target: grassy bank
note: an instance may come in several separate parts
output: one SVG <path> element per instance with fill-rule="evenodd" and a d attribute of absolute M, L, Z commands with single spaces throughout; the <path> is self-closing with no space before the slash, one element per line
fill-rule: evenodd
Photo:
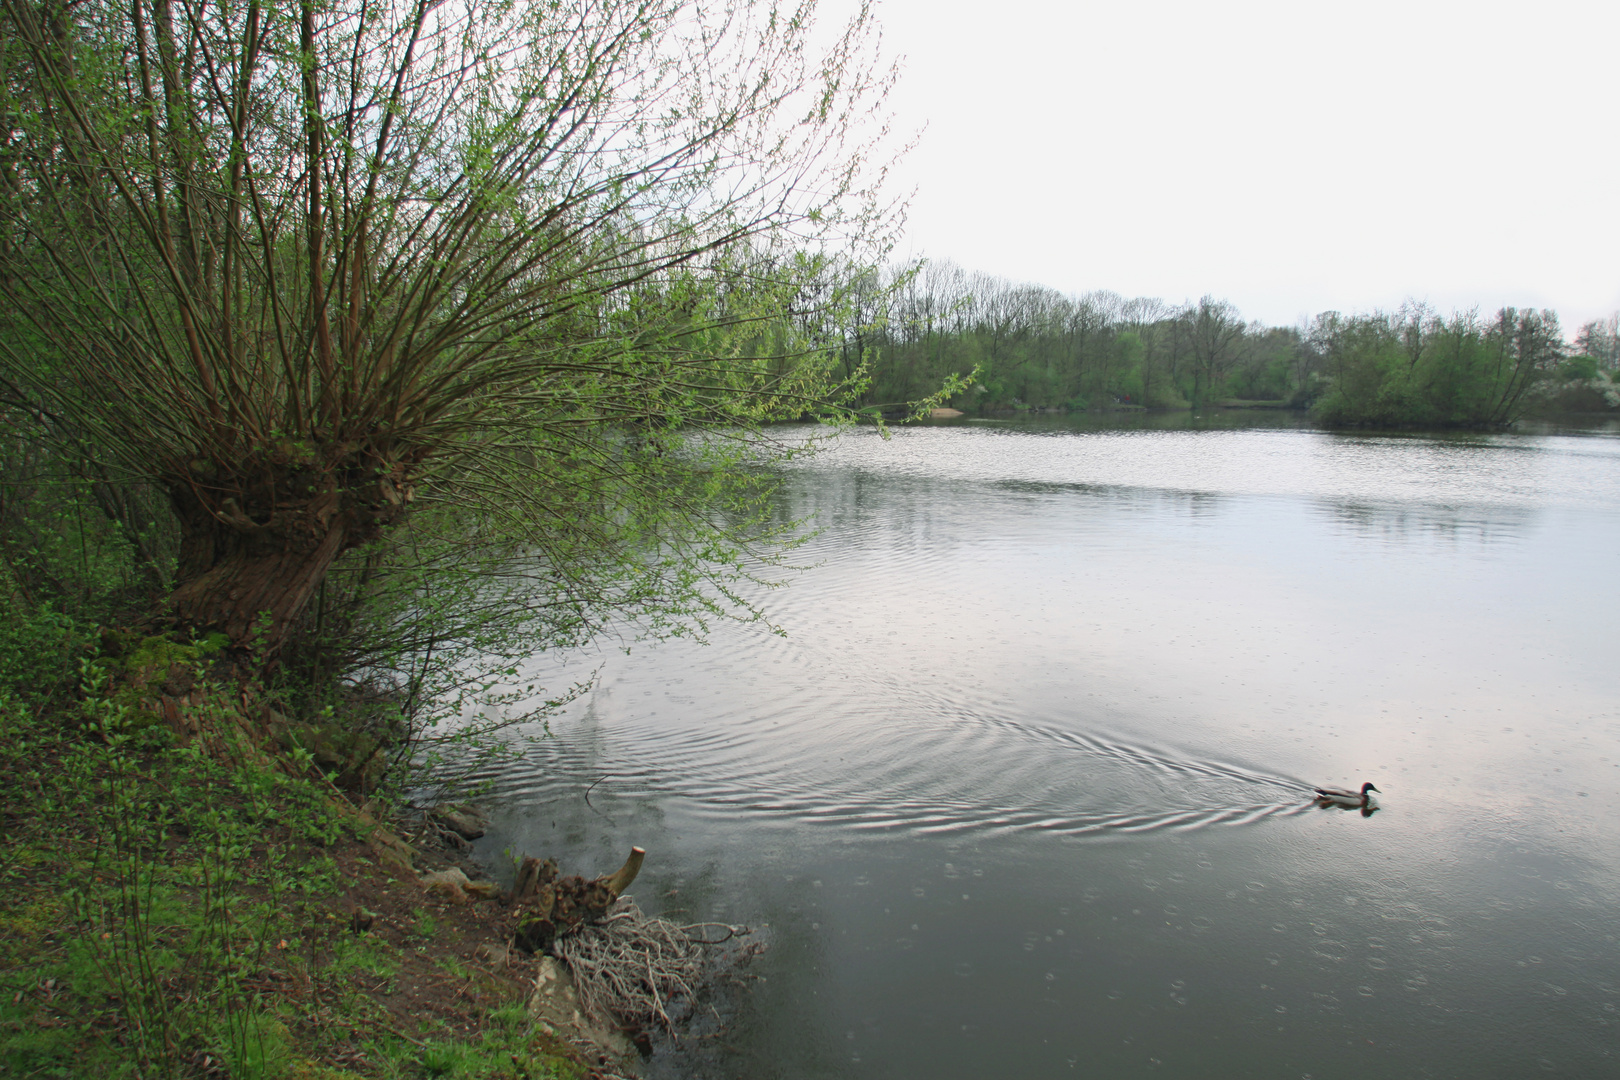
<path fill-rule="evenodd" d="M 212 1077 L 332 1080 L 342 1077 L 582 1078 L 607 1074 L 525 1008 L 534 960 L 506 950 L 508 910 L 497 903 L 458 904 L 423 888 L 400 862 L 398 833 L 418 841 L 406 825 L 383 831 L 369 812 L 342 797 L 307 761 L 269 757 L 251 742 L 217 694 L 192 705 L 191 726 L 207 733 L 178 746 L 171 723 L 152 723 L 99 693 L 93 681 L 87 697 L 48 709 L 0 698 L 0 794 L 5 842 L 0 847 L 0 1074 L 9 1077 Z M 431 870 L 435 856 L 418 855 L 418 865 Z"/>

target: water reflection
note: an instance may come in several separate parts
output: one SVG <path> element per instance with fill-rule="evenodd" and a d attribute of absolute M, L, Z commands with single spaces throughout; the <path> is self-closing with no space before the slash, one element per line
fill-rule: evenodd
<path fill-rule="evenodd" d="M 1512 543 L 1523 538 L 1543 518 L 1540 511 L 1526 507 L 1500 507 L 1458 508 L 1419 505 L 1329 503 L 1320 505 L 1321 512 L 1331 520 L 1333 527 L 1361 540 L 1370 540 L 1385 544 L 1425 543 L 1436 538 L 1454 545 L 1484 547 L 1499 543 Z"/>
<path fill-rule="evenodd" d="M 1260 430 L 1094 429 L 1084 419 L 1053 417 L 1036 426 L 900 428 L 887 440 L 866 429 L 844 437 L 833 452 L 802 460 L 791 468 L 943 482 L 965 481 L 1046 483 L 1152 491 L 1304 498 L 1374 505 L 1409 503 L 1440 507 L 1512 507 L 1533 510 L 1567 507 L 1616 506 L 1620 499 L 1620 440 L 1585 437 L 1339 435 L 1290 426 Z"/>
<path fill-rule="evenodd" d="M 759 926 L 770 941 L 756 989 L 726 1012 L 727 1033 L 688 1056 L 654 1057 L 654 1075 L 785 1076 L 1179 1075 L 1189 1077 L 1464 1073 L 1601 1075 L 1612 1065 L 1620 957 L 1610 926 L 1620 900 L 1620 678 L 1611 656 L 1619 635 L 1620 440 L 1564 435 L 1444 439 L 1330 436 L 1303 430 L 1077 431 L 1052 422 L 901 430 L 887 443 L 866 432 L 786 473 L 780 513 L 822 523 L 801 556 L 814 566 L 766 601 L 788 637 L 722 626 L 707 647 L 684 640 L 601 657 L 601 684 L 519 760 L 488 772 L 500 811 L 485 848 L 544 851 L 585 872 L 616 867 L 628 842 L 650 850 L 637 895 L 646 908 Z M 1311 783 L 1357 786 L 1373 778 L 1388 812 L 1312 813 Z"/>

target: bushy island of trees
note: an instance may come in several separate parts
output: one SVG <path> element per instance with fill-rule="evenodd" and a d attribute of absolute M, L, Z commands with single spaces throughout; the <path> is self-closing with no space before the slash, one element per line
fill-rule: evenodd
<path fill-rule="evenodd" d="M 1615 318 L 1582 326 L 1572 347 L 1564 341 L 1555 312 L 1506 308 L 1486 317 L 1474 311 L 1446 316 L 1417 303 L 1396 311 L 1346 315 L 1330 311 L 1297 328 L 1246 323 L 1231 304 L 1209 297 L 1180 305 L 1101 292 L 1071 297 L 1041 286 L 1019 285 L 943 262 L 853 273 L 857 321 L 838 330 L 838 346 L 850 370 L 864 357 L 873 372 L 868 402 L 911 400 L 950 376 L 978 372 L 973 385 L 950 403 L 968 413 L 989 414 L 1031 409 L 1075 411 L 1116 407 L 1194 408 L 1227 402 L 1307 409 L 1326 427 L 1501 429 L 1527 413 L 1611 412 L 1620 407 L 1620 341 Z"/>

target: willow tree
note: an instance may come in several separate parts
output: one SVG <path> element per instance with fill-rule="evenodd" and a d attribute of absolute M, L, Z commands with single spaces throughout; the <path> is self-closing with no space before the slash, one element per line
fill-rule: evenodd
<path fill-rule="evenodd" d="M 707 512 L 676 490 L 706 473 L 666 435 L 699 424 L 726 431 L 838 401 L 846 388 L 822 359 L 800 353 L 782 329 L 804 320 L 794 307 L 825 254 L 876 241 L 892 220 L 869 162 L 891 73 L 874 62 L 875 31 L 867 9 L 813 48 L 813 0 L 793 6 L 602 0 L 0 0 L 4 135 L 0 221 L 0 344 L 7 395 L 50 422 L 70 424 L 120 471 L 166 490 L 180 527 L 178 567 L 167 607 L 180 622 L 276 650 L 340 555 L 383 535 L 423 501 L 484 506 L 527 544 L 577 568 L 616 545 L 661 543 L 660 529 Z M 618 600 L 690 586 L 690 569 Z"/>

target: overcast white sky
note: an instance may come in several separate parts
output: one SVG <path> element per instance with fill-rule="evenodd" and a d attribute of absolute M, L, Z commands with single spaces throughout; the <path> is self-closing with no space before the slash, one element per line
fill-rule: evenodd
<path fill-rule="evenodd" d="M 1282 325 L 1330 308 L 1353 312 L 1423 298 L 1443 309 L 1508 305 L 1556 307 L 1568 332 L 1620 305 L 1620 3 L 1570 0 L 1360 0 L 1317 4 L 1307 0 L 880 0 L 885 51 L 903 57 L 904 75 L 892 102 L 900 128 L 927 128 L 901 170 L 900 185 L 917 188 L 899 255 L 926 255 L 1072 293 L 1100 289 L 1179 301 L 1208 293 L 1231 301 L 1249 318 Z"/>

